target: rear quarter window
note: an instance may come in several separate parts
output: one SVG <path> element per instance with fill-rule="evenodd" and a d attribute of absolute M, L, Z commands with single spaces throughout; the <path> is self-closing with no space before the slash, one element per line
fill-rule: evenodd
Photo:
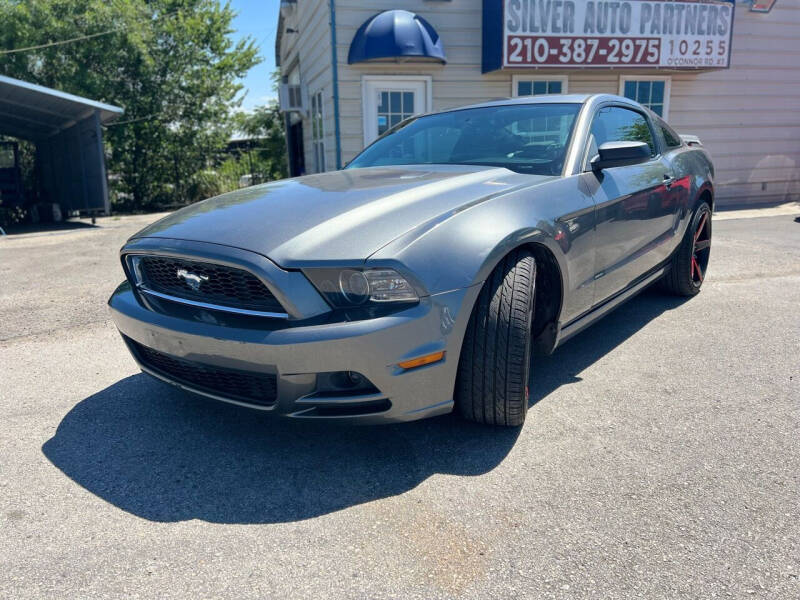
<path fill-rule="evenodd" d="M 658 121 L 658 125 L 661 130 L 663 137 L 668 148 L 674 148 L 679 147 L 683 144 L 678 134 L 667 125 L 664 121 L 659 119 Z"/>

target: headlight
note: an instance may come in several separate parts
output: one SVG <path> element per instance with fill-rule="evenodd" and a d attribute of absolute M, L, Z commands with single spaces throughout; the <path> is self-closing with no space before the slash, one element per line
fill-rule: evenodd
<path fill-rule="evenodd" d="M 304 273 L 332 306 L 339 308 L 360 306 L 372 303 L 417 303 L 420 297 L 410 283 L 394 269 L 337 269 L 321 268 L 319 269 L 305 269 Z"/>

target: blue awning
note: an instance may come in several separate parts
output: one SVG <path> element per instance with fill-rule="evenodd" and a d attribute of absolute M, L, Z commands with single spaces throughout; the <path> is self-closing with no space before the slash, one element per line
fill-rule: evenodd
<path fill-rule="evenodd" d="M 348 58 L 348 64 L 379 60 L 391 59 L 409 61 L 434 61 L 445 63 L 446 59 L 441 39 L 433 27 L 424 19 L 414 13 L 404 10 L 388 10 L 375 15 L 361 25 L 355 35 L 350 47 Z"/>

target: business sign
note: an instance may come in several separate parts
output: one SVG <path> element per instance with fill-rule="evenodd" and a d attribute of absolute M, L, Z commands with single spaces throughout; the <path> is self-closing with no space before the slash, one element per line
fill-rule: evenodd
<path fill-rule="evenodd" d="M 769 13 L 773 7 L 776 0 L 750 0 L 751 4 L 750 11 L 753 12 Z"/>
<path fill-rule="evenodd" d="M 484 30 L 484 71 L 500 68 L 525 67 L 587 68 L 640 67 L 678 69 L 729 68 L 734 10 L 734 3 L 726 0 L 619 1 L 567 0 L 484 0 L 484 27 L 500 31 Z M 501 42 L 501 49 L 486 47 Z"/>

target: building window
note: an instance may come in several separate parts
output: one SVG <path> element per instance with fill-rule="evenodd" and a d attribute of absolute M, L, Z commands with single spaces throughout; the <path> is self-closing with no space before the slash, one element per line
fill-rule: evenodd
<path fill-rule="evenodd" d="M 558 143 L 565 134 L 564 128 L 570 125 L 561 117 L 542 117 L 514 123 L 512 130 L 515 134 L 529 137 L 531 143 Z M 547 94 L 567 94 L 568 80 L 566 76 L 512 76 L 513 97 L 542 95 Z"/>
<path fill-rule="evenodd" d="M 620 95 L 638 102 L 663 118 L 667 120 L 671 80 L 670 77 L 622 77 L 620 83 Z"/>
<path fill-rule="evenodd" d="M 378 128 L 378 135 L 381 135 L 390 128 L 416 113 L 415 104 L 414 93 L 410 91 L 384 90 L 379 93 L 379 97 L 377 110 Z"/>
<path fill-rule="evenodd" d="M 431 104 L 431 76 L 384 76 L 370 75 L 362 77 L 364 133 L 364 144 L 368 145 L 378 137 L 403 120 L 417 114 L 427 112 Z"/>
<path fill-rule="evenodd" d="M 568 90 L 568 78 L 565 76 L 540 76 L 536 77 L 524 76 L 514 76 L 512 79 L 513 97 L 552 94 L 565 94 Z"/>
<path fill-rule="evenodd" d="M 315 172 L 319 173 L 326 171 L 325 162 L 324 130 L 323 103 L 322 91 L 312 94 L 311 101 L 311 112 L 312 144 L 313 148 Z"/>

